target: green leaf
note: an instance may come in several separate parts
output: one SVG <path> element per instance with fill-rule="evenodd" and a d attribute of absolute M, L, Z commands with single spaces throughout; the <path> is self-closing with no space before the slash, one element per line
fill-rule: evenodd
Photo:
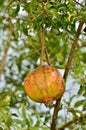
<path fill-rule="evenodd" d="M 13 119 L 13 125 L 17 124 L 20 125 L 18 124 L 22 125 L 22 120 L 18 119 Z"/>
<path fill-rule="evenodd" d="M 80 88 L 78 92 L 78 95 L 82 95 L 86 97 L 86 85 L 84 84 L 79 86 L 81 87 Z"/>
<path fill-rule="evenodd" d="M 2 107 L 6 106 L 10 104 L 11 99 L 10 95 L 6 95 L 6 97 L 2 96 L 2 98 L 0 95 L 0 107 Z"/>
<path fill-rule="evenodd" d="M 33 122 L 30 114 L 27 114 L 26 108 L 23 103 L 22 105 L 21 103 L 21 107 L 19 108 L 19 112 L 21 116 L 23 119 L 24 123 L 28 125 L 29 128 L 32 124 L 32 122 Z"/>
<path fill-rule="evenodd" d="M 83 104 L 86 100 L 82 99 L 84 100 L 80 100 L 75 103 L 74 106 L 76 108 L 83 105 Z"/>
<path fill-rule="evenodd" d="M 16 2 L 15 2 L 10 6 L 12 7 L 8 8 L 8 10 L 10 14 L 12 17 L 16 17 L 17 16 L 20 9 L 20 5 L 18 1 Z"/>
<path fill-rule="evenodd" d="M 42 127 L 37 126 L 39 127 L 35 126 L 37 127 L 30 127 L 30 130 L 51 130 L 48 128 L 44 127 L 40 126 Z"/>

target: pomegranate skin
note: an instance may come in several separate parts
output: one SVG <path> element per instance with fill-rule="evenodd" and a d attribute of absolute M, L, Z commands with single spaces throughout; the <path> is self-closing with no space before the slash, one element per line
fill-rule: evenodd
<path fill-rule="evenodd" d="M 40 103 L 44 103 L 46 104 L 50 102 L 51 103 L 55 100 L 56 100 L 62 97 L 63 94 L 65 89 L 64 81 L 59 71 L 54 68 L 50 66 L 43 65 L 41 66 L 40 66 L 34 70 L 29 74 L 26 77 L 24 81 L 24 88 L 26 93 L 32 100 Z"/>

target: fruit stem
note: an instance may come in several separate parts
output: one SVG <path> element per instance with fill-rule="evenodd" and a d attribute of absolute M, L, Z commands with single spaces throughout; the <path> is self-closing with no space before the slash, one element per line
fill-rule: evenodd
<path fill-rule="evenodd" d="M 50 59 L 48 53 L 47 48 L 45 48 L 45 52 L 46 58 L 48 65 L 52 64 L 50 63 Z"/>
<path fill-rule="evenodd" d="M 44 48 L 45 50 L 44 41 L 45 43 L 44 38 L 44 27 L 42 23 L 41 29 L 41 33 L 40 37 L 41 41 L 41 47 L 42 45 L 41 50 L 41 54 L 40 61 L 40 65 L 43 65 L 44 63 Z"/>

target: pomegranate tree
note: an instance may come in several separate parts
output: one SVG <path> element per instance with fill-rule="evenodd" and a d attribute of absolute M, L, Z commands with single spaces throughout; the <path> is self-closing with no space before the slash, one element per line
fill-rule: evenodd
<path fill-rule="evenodd" d="M 50 66 L 42 65 L 40 66 L 34 70 L 29 74 L 26 77 L 24 81 L 24 87 L 25 91 L 30 98 L 35 101 L 40 103 L 44 103 L 47 106 L 51 106 L 51 105 L 53 101 L 58 99 L 61 98 L 61 97 L 63 94 L 65 88 L 63 79 L 59 71 L 52 67 Z"/>

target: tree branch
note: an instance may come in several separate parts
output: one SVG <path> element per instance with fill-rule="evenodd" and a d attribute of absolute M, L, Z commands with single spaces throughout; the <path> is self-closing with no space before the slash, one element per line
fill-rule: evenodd
<path fill-rule="evenodd" d="M 63 130 L 72 124 L 77 122 L 83 119 L 84 118 L 86 118 L 86 113 L 85 115 L 81 114 L 80 117 L 78 117 L 66 123 L 59 128 L 57 129 L 59 130 Z"/>
<path fill-rule="evenodd" d="M 73 57 L 78 44 L 78 40 L 80 35 L 83 24 L 83 22 L 80 22 L 80 23 L 77 30 L 77 34 L 73 43 L 72 44 L 72 45 L 68 59 L 67 64 L 65 70 L 64 77 L 65 81 L 67 77 L 70 69 Z"/>
<path fill-rule="evenodd" d="M 85 6 L 78 2 L 79 1 L 73 0 L 74 2 L 82 7 L 86 7 Z"/>
<path fill-rule="evenodd" d="M 30 21 L 34 22 L 39 16 L 43 14 L 43 12 L 40 12 L 36 17 L 35 15 L 32 19 L 32 17 L 28 18 L 27 16 L 26 18 L 20 17 L 13 17 L 9 15 L 8 16 L 2 15 L 0 15 L 0 18 L 7 19 L 15 19 L 17 21 L 21 20 L 24 21 Z"/>
<path fill-rule="evenodd" d="M 5 65 L 7 54 L 8 50 L 10 46 L 10 42 L 11 34 L 12 33 L 11 29 L 9 29 L 8 34 L 8 38 L 5 49 L 4 54 L 2 58 L 2 60 L 0 66 L 0 77 L 3 72 Z"/>
<path fill-rule="evenodd" d="M 57 99 L 54 109 L 53 116 L 52 117 L 51 130 L 56 130 L 57 117 L 59 111 L 60 103 L 61 99 L 59 99 L 58 101 Z"/>
<path fill-rule="evenodd" d="M 74 42 L 73 41 L 72 45 L 69 56 L 65 70 L 64 77 L 65 82 L 66 80 L 68 75 L 71 65 L 74 54 L 77 46 L 78 41 L 81 31 L 83 24 L 83 22 L 80 22 L 78 27 L 76 36 Z M 60 107 L 60 103 L 61 99 L 60 99 L 56 101 L 56 105 L 55 105 L 53 114 L 51 126 L 51 130 L 56 130 L 56 123 L 58 115 L 59 107 Z M 64 130 L 64 129 L 63 128 L 63 130 Z"/>
<path fill-rule="evenodd" d="M 7 54 L 9 48 L 8 43 L 5 48 L 4 54 L 2 58 L 2 60 L 0 66 L 0 77 L 2 73 L 5 65 Z"/>

